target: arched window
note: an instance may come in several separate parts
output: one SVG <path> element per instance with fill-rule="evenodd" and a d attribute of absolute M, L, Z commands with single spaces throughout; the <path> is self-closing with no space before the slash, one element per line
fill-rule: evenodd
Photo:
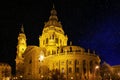
<path fill-rule="evenodd" d="M 90 73 L 93 73 L 93 61 L 90 61 Z"/>
<path fill-rule="evenodd" d="M 62 41 L 60 38 L 60 43 L 61 45 Z"/>
<path fill-rule="evenodd" d="M 43 40 L 43 46 L 45 44 L 45 40 Z"/>
<path fill-rule="evenodd" d="M 48 44 L 48 38 L 46 38 L 46 44 Z"/>
<path fill-rule="evenodd" d="M 52 50 L 52 55 L 56 54 L 56 51 Z"/>
<path fill-rule="evenodd" d="M 63 48 L 61 48 L 61 53 L 63 53 Z"/>
<path fill-rule="evenodd" d="M 52 35 L 52 39 L 54 39 L 54 32 Z"/>
<path fill-rule="evenodd" d="M 80 63 L 79 62 L 78 60 L 75 60 L 75 73 L 78 73 L 79 72 L 79 68 L 76 66 Z"/>
<path fill-rule="evenodd" d="M 83 60 L 83 72 L 85 75 L 86 71 L 86 62 L 87 61 Z"/>
<path fill-rule="evenodd" d="M 73 68 L 69 67 L 68 72 L 71 73 L 72 73 L 72 69 Z"/>
<path fill-rule="evenodd" d="M 72 47 L 70 47 L 70 52 L 72 52 Z"/>
<path fill-rule="evenodd" d="M 79 73 L 79 67 L 76 67 L 76 73 Z"/>

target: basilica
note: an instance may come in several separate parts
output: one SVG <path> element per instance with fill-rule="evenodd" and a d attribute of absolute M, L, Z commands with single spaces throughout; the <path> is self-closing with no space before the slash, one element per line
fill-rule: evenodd
<path fill-rule="evenodd" d="M 55 78 L 64 78 L 60 80 L 98 80 L 100 77 L 99 71 L 100 61 L 101 61 L 98 55 L 96 55 L 95 51 L 85 50 L 83 47 L 79 46 L 73 45 L 72 42 L 72 40 L 68 46 L 67 42 L 68 44 L 68 37 L 65 33 L 62 27 L 62 25 L 59 21 L 57 15 L 57 10 L 56 12 L 54 5 L 50 12 L 50 16 L 48 20 L 45 24 L 42 31 L 42 34 L 40 34 L 39 39 L 39 46 L 28 45 L 27 42 L 26 36 L 25 34 L 23 25 L 21 26 L 21 30 L 18 36 L 18 40 L 17 49 L 16 53 L 17 53 L 15 61 L 16 61 L 16 75 L 21 78 L 31 80 L 39 80 L 43 78 L 46 80 L 48 77 L 49 79 L 49 80 L 54 77 Z M 55 75 L 57 76 L 54 76 Z"/>

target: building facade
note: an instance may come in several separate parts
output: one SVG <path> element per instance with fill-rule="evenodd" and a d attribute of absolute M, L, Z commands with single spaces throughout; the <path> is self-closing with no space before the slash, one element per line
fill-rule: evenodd
<path fill-rule="evenodd" d="M 12 72 L 11 74 L 11 66 L 9 64 L 5 63 L 0 63 L 0 80 L 10 80 Z"/>
<path fill-rule="evenodd" d="M 120 78 L 120 65 L 113 65 L 115 66 L 111 66 L 113 70 L 113 72 L 115 77 L 113 79 L 119 80 Z"/>
<path fill-rule="evenodd" d="M 54 73 L 56 69 L 59 73 L 58 77 L 60 78 L 62 73 L 62 77 L 67 80 L 73 79 L 78 80 L 97 80 L 95 79 L 99 78 L 99 71 L 100 59 L 98 55 L 96 55 L 94 51 L 92 52 L 88 49 L 87 51 L 83 48 L 79 46 L 72 45 L 72 42 L 70 42 L 70 45 L 67 44 L 68 40 L 68 38 L 63 29 L 62 30 L 62 25 L 58 20 L 57 13 L 54 7 L 54 5 L 51 11 L 51 14 L 48 21 L 45 24 L 42 33 L 43 34 L 39 36 L 39 46 L 31 46 L 33 45 L 27 46 L 26 38 L 23 27 L 22 25 L 21 32 L 19 33 L 18 40 L 17 50 L 16 61 L 16 72 L 18 76 L 23 76 L 23 78 L 30 79 L 38 80 L 36 79 L 51 77 Z M 41 59 L 40 55 L 44 56 L 44 59 Z"/>

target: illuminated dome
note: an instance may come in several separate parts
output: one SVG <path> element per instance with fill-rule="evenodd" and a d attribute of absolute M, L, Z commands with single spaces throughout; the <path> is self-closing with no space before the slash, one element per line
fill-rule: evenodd
<path fill-rule="evenodd" d="M 59 27 L 62 28 L 62 26 L 60 22 L 58 22 L 57 12 L 56 11 L 53 5 L 53 9 L 51 11 L 51 16 L 49 17 L 49 21 L 45 23 L 44 28 L 46 27 L 53 26 Z"/>

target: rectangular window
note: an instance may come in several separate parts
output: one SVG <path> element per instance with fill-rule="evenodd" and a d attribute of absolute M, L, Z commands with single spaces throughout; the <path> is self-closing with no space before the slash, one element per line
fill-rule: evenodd
<path fill-rule="evenodd" d="M 46 44 L 48 44 L 48 38 L 46 38 Z"/>
<path fill-rule="evenodd" d="M 29 61 L 29 64 L 33 63 L 32 62 L 31 58 Z"/>
<path fill-rule="evenodd" d="M 55 42 L 58 43 L 58 38 L 55 38 Z"/>
<path fill-rule="evenodd" d="M 72 69 L 73 68 L 69 67 L 68 72 L 71 73 L 72 73 Z"/>

